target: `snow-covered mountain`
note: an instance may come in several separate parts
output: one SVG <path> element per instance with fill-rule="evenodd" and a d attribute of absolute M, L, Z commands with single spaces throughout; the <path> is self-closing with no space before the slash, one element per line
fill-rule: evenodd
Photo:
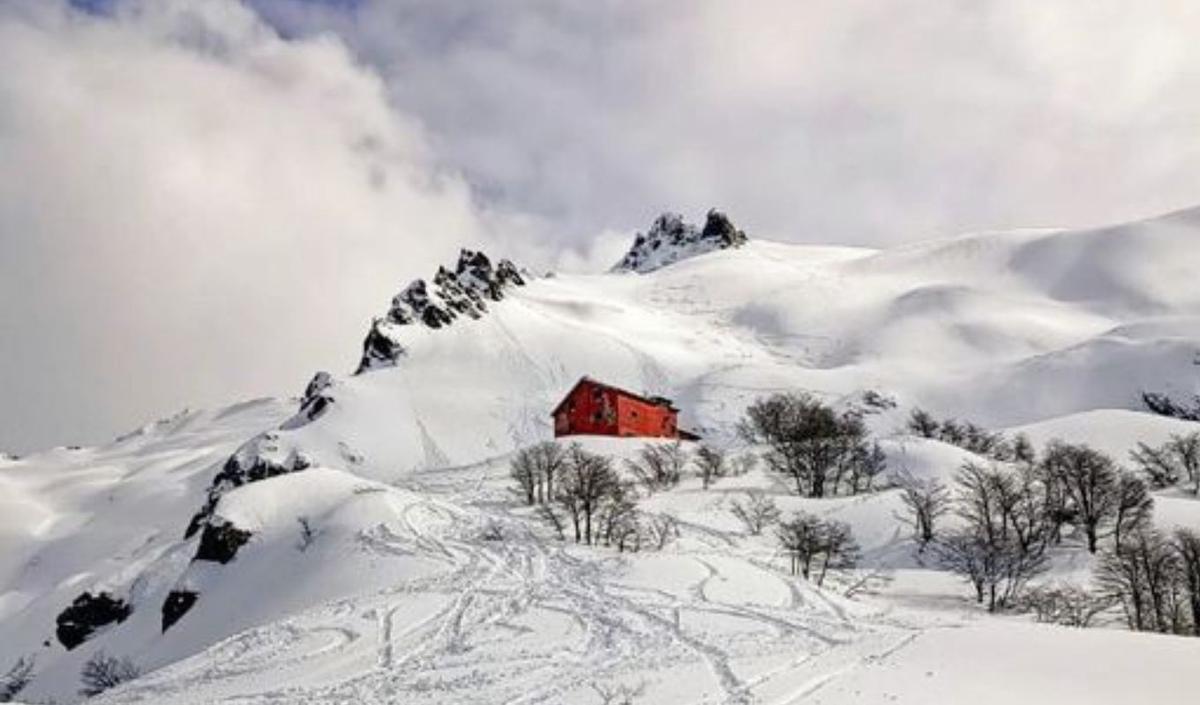
<path fill-rule="evenodd" d="M 510 452 L 552 436 L 549 411 L 581 375 L 676 401 L 686 425 L 716 444 L 734 444 L 734 425 L 749 402 L 777 390 L 807 390 L 839 406 L 859 405 L 873 391 L 897 403 L 867 417 L 894 466 L 946 477 L 968 456 L 963 450 L 902 434 L 903 418 L 915 405 L 1000 428 L 1018 427 L 1036 440 L 1087 440 L 1121 457 L 1138 441 L 1156 442 L 1195 425 L 1140 412 L 1143 390 L 1190 398 L 1200 390 L 1200 209 L 1109 229 L 988 233 L 882 250 L 791 245 L 748 237 L 714 210 L 700 229 L 663 215 L 610 273 L 535 277 L 508 262 L 465 250 L 456 265 L 405 287 L 369 329 L 355 374 L 317 374 L 298 398 L 247 402 L 216 411 L 183 413 L 93 449 L 58 449 L 0 461 L 0 672 L 21 657 L 34 657 L 37 676 L 22 697 L 72 700 L 82 664 L 98 651 L 127 656 L 150 674 L 103 697 L 110 702 L 600 702 L 598 690 L 643 687 L 642 702 L 798 702 L 819 690 L 827 702 L 920 693 L 924 702 L 959 702 L 1002 682 L 1006 696 L 1039 703 L 1044 680 L 1011 681 L 1030 659 L 1051 664 L 1068 684 L 1084 665 L 1069 656 L 1079 643 L 1097 655 L 1102 680 L 1073 679 L 1117 703 L 1157 672 L 1165 680 L 1194 654 L 1195 642 L 1113 632 L 1094 635 L 964 615 L 952 577 L 935 593 L 904 583 L 877 597 L 851 600 L 788 577 L 768 538 L 744 536 L 728 514 L 728 498 L 749 487 L 774 487 L 761 472 L 727 480 L 706 492 L 691 485 L 647 500 L 647 507 L 679 518 L 681 535 L 670 550 L 628 556 L 560 544 L 511 498 L 506 470 Z M 871 566 L 918 572 L 894 518 L 898 498 L 886 492 L 810 506 L 853 524 Z M 1200 505 L 1188 498 L 1163 497 L 1160 515 L 1200 527 Z M 1023 645 L 984 667 L 964 660 L 984 643 Z M 635 451 L 637 441 L 591 439 L 589 446 L 620 458 Z M 1158 656 L 1133 674 L 1121 655 L 1133 647 Z M 1079 693 L 1054 680 L 1064 703 Z M 795 497 L 779 499 L 788 508 L 810 505 Z"/>

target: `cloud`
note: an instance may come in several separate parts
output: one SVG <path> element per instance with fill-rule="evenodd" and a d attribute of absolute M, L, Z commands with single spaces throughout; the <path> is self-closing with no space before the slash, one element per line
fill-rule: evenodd
<path fill-rule="evenodd" d="M 1103 224 L 1195 204 L 1200 176 L 1200 44 L 1200 8 L 1176 1 L 989 0 L 914 4 L 903 0 L 572 2 L 550 0 L 450 3 L 413 0 L 98 0 L 27 0 L 0 2 L 0 149 L 0 448 L 23 450 L 55 442 L 90 441 L 176 408 L 294 390 L 314 368 L 349 369 L 366 322 L 406 279 L 426 273 L 462 245 L 485 246 L 534 265 L 597 270 L 614 258 L 624 236 L 669 208 L 697 221 L 710 206 L 723 208 L 754 237 L 880 245 L 983 228 Z"/>
<path fill-rule="evenodd" d="M 749 4 L 710 0 L 572 3 L 531 0 L 464 4 L 393 0 L 323 3 L 306 0 L 251 0 L 269 21 L 300 37 L 328 31 L 342 37 L 385 77 L 394 103 L 426 120 L 438 157 L 466 172 L 481 193 L 552 220 L 568 243 L 578 244 L 600 229 L 640 227 L 665 206 L 696 215 L 717 204 L 750 230 L 780 239 L 883 244 L 983 228 L 1107 223 L 1194 204 L 1200 172 L 1200 137 L 1192 127 L 1200 116 L 1199 8 L 1172 0 L 1079 2 L 1035 0 L 911 3 L 904 0 L 766 0 Z"/>
<path fill-rule="evenodd" d="M 39 0 L 0 9 L 0 60 L 11 69 L 0 75 L 0 384 L 0 448 L 24 450 L 56 442 L 93 441 L 173 409 L 298 390 L 317 367 L 350 370 L 371 314 L 381 309 L 403 282 L 453 257 L 458 246 L 488 244 L 489 221 L 502 216 L 479 209 L 464 181 L 435 165 L 421 124 L 391 108 L 384 83 L 334 36 L 287 41 L 238 3 L 124 2 L 109 16 L 90 15 Z"/>

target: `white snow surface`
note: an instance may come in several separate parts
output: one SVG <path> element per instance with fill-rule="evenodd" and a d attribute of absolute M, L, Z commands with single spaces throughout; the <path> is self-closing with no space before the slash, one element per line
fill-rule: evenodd
<path fill-rule="evenodd" d="M 822 500 L 799 499 L 762 470 L 724 479 L 706 491 L 694 479 L 642 501 L 643 510 L 679 519 L 680 537 L 663 550 L 626 554 L 560 542 L 509 491 L 508 454 L 551 436 L 549 410 L 581 375 L 676 400 L 685 426 L 738 451 L 732 428 L 748 402 L 777 390 L 806 390 L 839 405 L 858 404 L 867 389 L 892 396 L 899 406 L 867 417 L 894 467 L 948 479 L 969 455 L 954 447 L 902 434 L 903 419 L 915 405 L 1044 441 L 1087 441 L 1123 460 L 1138 441 L 1155 443 L 1200 426 L 1139 412 L 1142 390 L 1196 394 L 1200 348 L 1200 210 L 1109 229 L 982 234 L 882 251 L 753 241 L 641 274 L 560 275 L 533 280 L 475 319 L 435 331 L 416 325 L 401 331 L 408 354 L 397 367 L 337 378 L 325 394 L 334 401 L 312 421 L 295 417 L 297 400 L 258 400 L 211 412 L 185 412 L 98 448 L 53 450 L 0 462 L 0 674 L 21 655 L 36 658 L 37 677 L 22 699 L 76 701 L 80 667 L 96 651 L 132 658 L 146 675 L 97 699 L 107 703 L 601 703 L 597 688 L 638 690 L 637 703 L 1192 703 L 1184 685 L 1200 654 L 1200 641 L 1104 629 L 1074 630 L 981 613 L 955 578 L 920 565 L 899 521 L 896 492 Z M 802 508 L 849 522 L 864 549 L 863 569 L 821 589 L 789 575 L 769 536 L 749 537 L 727 510 L 749 488 L 770 492 L 786 512 Z M 192 562 L 198 539 L 182 537 L 220 466 L 244 441 L 274 430 L 281 454 L 302 453 L 314 467 L 239 487 L 221 496 L 215 514 L 253 535 L 231 563 Z M 55 616 L 83 591 L 107 591 L 132 605 L 133 613 L 68 653 L 54 638 Z M 1200 527 L 1200 501 L 1166 492 L 1156 499 L 1159 523 Z M 159 611 L 168 591 L 199 591 L 197 605 L 164 634 Z M 587 447 L 620 458 L 632 456 L 642 441 L 590 438 Z M 1078 576 L 1089 561 L 1078 553 L 1057 558 L 1055 571 Z M 855 580 L 874 574 L 862 591 L 842 594 Z"/>

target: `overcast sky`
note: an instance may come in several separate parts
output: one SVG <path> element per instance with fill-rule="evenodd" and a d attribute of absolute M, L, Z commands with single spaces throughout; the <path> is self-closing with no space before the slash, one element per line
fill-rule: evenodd
<path fill-rule="evenodd" d="M 535 265 L 579 269 L 606 265 L 627 236 L 667 208 L 698 219 L 709 206 L 721 206 L 753 237 L 880 246 L 980 229 L 1101 225 L 1200 203 L 1200 9 L 1191 1 L 1019 0 L 594 1 L 216 0 L 0 0 L 0 253 L 0 449 L 22 452 L 55 444 L 96 442 L 175 410 L 297 392 L 315 369 L 351 370 L 366 325 L 403 283 L 470 244 Z"/>

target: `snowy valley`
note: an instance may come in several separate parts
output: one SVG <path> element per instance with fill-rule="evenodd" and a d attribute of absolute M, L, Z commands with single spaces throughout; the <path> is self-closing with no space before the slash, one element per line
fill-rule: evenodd
<path fill-rule="evenodd" d="M 663 215 L 611 272 L 544 275 L 467 250 L 454 266 L 405 287 L 367 333 L 359 362 L 344 373 L 319 373 L 297 398 L 257 399 L 210 411 L 185 411 L 93 448 L 59 448 L 0 461 L 0 675 L 23 660 L 33 665 L 19 702 L 79 701 L 80 671 L 100 653 L 130 662 L 141 675 L 94 697 L 102 703 L 809 703 L 1191 703 L 1180 683 L 1200 659 L 1200 639 L 1128 631 L 1116 606 L 1086 629 L 1038 623 L 1026 612 L 987 613 L 968 584 L 918 549 L 895 476 L 940 482 L 951 491 L 964 464 L 990 465 L 994 459 L 909 427 L 914 410 L 973 423 L 1041 450 L 1054 440 L 1088 445 L 1132 469 L 1131 452 L 1199 432 L 1198 422 L 1149 412 L 1142 395 L 1150 391 L 1187 408 L 1200 393 L 1200 209 L 1103 229 L 984 233 L 881 250 L 782 244 L 742 232 L 715 210 L 701 228 Z M 691 468 L 677 485 L 636 495 L 639 515 L 663 528 L 632 551 L 560 538 L 537 508 L 525 505 L 509 472 L 516 453 L 554 438 L 550 409 L 584 375 L 676 403 L 681 422 L 738 467 L 706 487 Z M 887 467 L 869 492 L 806 498 L 760 457 L 770 449 L 737 432 L 747 408 L 774 393 L 801 393 L 860 419 Z M 802 510 L 849 526 L 862 552 L 856 565 L 821 584 L 793 575 L 772 529 L 755 535 L 732 511 L 755 496 L 770 498 L 785 519 Z M 1096 560 L 1077 533 L 1069 530 L 1033 583 L 1091 585 Z M 1153 489 L 1153 522 L 1163 531 L 1200 527 L 1200 500 L 1181 483 Z M 648 440 L 579 436 L 580 446 L 626 472 Z"/>

